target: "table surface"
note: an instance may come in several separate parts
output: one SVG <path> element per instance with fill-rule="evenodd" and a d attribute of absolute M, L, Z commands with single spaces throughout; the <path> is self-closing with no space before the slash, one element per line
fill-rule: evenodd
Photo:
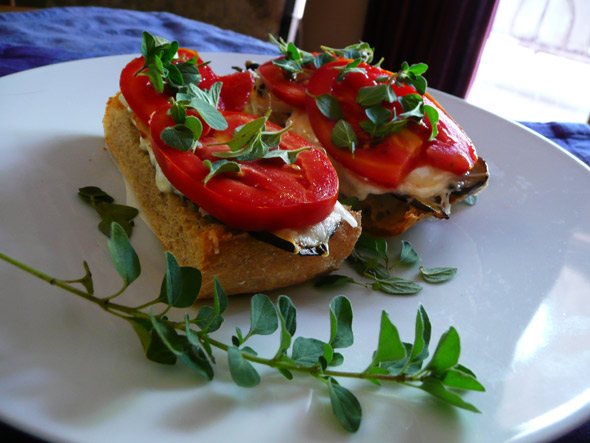
<path fill-rule="evenodd" d="M 28 69 L 49 64 L 100 56 L 137 53 L 141 43 L 141 35 L 144 29 L 170 40 L 178 40 L 184 47 L 195 48 L 203 52 L 231 52 L 273 55 L 278 53 L 275 46 L 248 36 L 164 12 L 144 12 L 93 7 L 72 7 L 68 8 L 53 8 L 21 12 L 0 13 L 0 77 Z M 590 126 L 582 123 L 554 122 L 520 122 L 524 125 L 556 143 L 590 166 Z M 555 441 L 560 443 L 590 441 L 590 421 L 583 426 Z M 37 441 L 34 437 L 27 436 L 8 427 L 0 427 L 0 433 Z"/>

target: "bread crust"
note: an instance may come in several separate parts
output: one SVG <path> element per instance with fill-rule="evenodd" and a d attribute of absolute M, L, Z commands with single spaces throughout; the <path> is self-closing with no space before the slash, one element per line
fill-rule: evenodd
<path fill-rule="evenodd" d="M 329 256 L 303 257 L 280 249 L 255 239 L 246 232 L 233 229 L 201 214 L 193 203 L 175 194 L 160 192 L 156 186 L 154 169 L 147 153 L 139 148 L 139 131 L 132 122 L 128 110 L 120 101 L 118 95 L 109 99 L 103 121 L 106 148 L 111 154 L 128 183 L 133 190 L 154 232 L 165 248 L 174 254 L 181 266 L 194 266 L 203 273 L 203 281 L 199 298 L 208 298 L 213 296 L 213 276 L 217 276 L 227 295 L 267 291 L 304 282 L 314 277 L 335 270 L 352 251 L 360 232 L 360 213 L 353 212 L 358 226 L 354 228 L 344 221 L 329 241 Z"/>

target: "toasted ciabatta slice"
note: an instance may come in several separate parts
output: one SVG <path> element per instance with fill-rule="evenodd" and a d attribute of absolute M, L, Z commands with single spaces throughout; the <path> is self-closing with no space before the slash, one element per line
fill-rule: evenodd
<path fill-rule="evenodd" d="M 106 146 L 133 191 L 154 232 L 165 248 L 174 254 L 181 266 L 194 266 L 203 273 L 203 284 L 199 298 L 211 297 L 213 293 L 213 276 L 217 276 L 227 295 L 265 291 L 304 282 L 316 276 L 336 270 L 352 250 L 360 233 L 360 214 L 352 213 L 358 225 L 353 227 L 344 221 L 329 240 L 329 254 L 324 256 L 303 256 L 288 252 L 256 239 L 246 232 L 233 229 L 201 213 L 193 203 L 176 194 L 160 192 L 155 181 L 155 171 L 148 154 L 139 148 L 140 133 L 131 120 L 129 111 L 116 96 L 109 99 L 103 121 Z"/>

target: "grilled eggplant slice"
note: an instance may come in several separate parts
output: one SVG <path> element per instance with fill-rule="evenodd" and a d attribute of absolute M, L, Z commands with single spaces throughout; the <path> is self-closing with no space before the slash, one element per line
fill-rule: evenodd
<path fill-rule="evenodd" d="M 374 235 L 388 237 L 399 235 L 418 222 L 431 216 L 441 219 L 449 219 L 451 205 L 477 193 L 487 186 L 489 178 L 488 167 L 484 160 L 480 157 L 474 167 L 455 182 L 450 185 L 446 198 L 437 197 L 431 201 L 421 200 L 405 195 L 392 193 L 382 194 L 370 194 L 365 200 L 359 201 L 353 205 L 353 209 L 362 211 L 362 221 L 363 229 Z"/>
<path fill-rule="evenodd" d="M 333 212 L 324 220 L 314 225 L 299 229 L 284 229 L 271 232 L 265 231 L 249 232 L 252 236 L 259 240 L 280 248 L 289 252 L 304 256 L 325 256 L 329 255 L 329 240 L 338 230 L 343 222 L 348 223 L 355 228 L 357 225 L 356 220 L 344 206 L 337 202 Z"/>

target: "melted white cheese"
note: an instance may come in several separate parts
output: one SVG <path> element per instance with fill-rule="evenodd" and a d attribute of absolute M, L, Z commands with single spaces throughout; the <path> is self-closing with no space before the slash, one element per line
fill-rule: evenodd
<path fill-rule="evenodd" d="M 261 116 L 265 115 L 268 110 L 272 109 L 273 113 L 283 114 L 292 112 L 292 107 L 277 97 L 265 86 L 260 77 L 256 75 L 254 88 L 254 92 L 251 96 L 245 112 L 250 113 L 254 115 Z"/>
<path fill-rule="evenodd" d="M 408 195 L 425 200 L 428 200 L 435 196 L 448 193 L 451 188 L 452 183 L 458 180 L 458 176 L 451 173 L 428 165 L 416 168 L 407 175 L 397 187 L 392 188 L 380 186 L 369 180 L 358 175 L 334 161 L 333 162 L 336 166 L 340 180 L 341 189 L 344 194 L 350 197 L 355 197 L 361 200 L 366 199 L 369 194 L 377 194 L 396 193 L 404 195 Z"/>
<path fill-rule="evenodd" d="M 457 188 L 456 184 L 459 183 L 459 176 L 443 170 L 428 165 L 417 168 L 410 172 L 398 186 L 394 188 L 380 186 L 365 178 L 360 176 L 332 160 L 339 176 L 341 193 L 349 197 L 355 197 L 362 201 L 367 198 L 370 194 L 377 195 L 390 193 L 415 198 L 440 208 L 449 215 L 451 206 L 449 200 L 451 192 Z"/>
<path fill-rule="evenodd" d="M 310 248 L 318 246 L 322 244 L 326 246 L 324 256 L 329 255 L 328 243 L 331 236 L 335 233 L 342 221 L 346 222 L 353 228 L 357 228 L 357 222 L 350 212 L 344 208 L 340 202 L 337 202 L 331 214 L 324 220 L 314 225 L 298 229 L 283 229 L 271 232 L 273 235 L 289 241 L 294 245 L 295 249 L 294 253 L 300 253 L 302 249 Z"/>
<path fill-rule="evenodd" d="M 139 136 L 139 145 L 140 149 L 148 153 L 151 163 L 155 169 L 155 179 L 156 185 L 160 192 L 172 192 L 182 196 L 184 195 L 173 186 L 166 177 L 160 167 L 155 158 L 149 139 Z M 118 95 L 119 100 L 127 109 L 130 114 L 133 112 L 124 98 L 123 93 Z M 135 125 L 134 119 L 131 119 L 132 123 Z"/>
<path fill-rule="evenodd" d="M 317 138 L 312 128 L 307 112 L 304 110 L 299 109 L 295 109 L 291 114 L 284 125 L 291 126 L 291 132 L 295 133 L 300 136 L 304 138 L 311 143 L 317 146 L 321 146 L 321 144 Z"/>
<path fill-rule="evenodd" d="M 149 154 L 150 161 L 155 169 L 155 179 L 156 185 L 159 191 L 165 193 L 175 193 L 181 196 L 183 194 L 179 191 L 172 185 L 164 174 L 156 160 L 148 138 L 140 137 L 139 145 L 140 149 L 141 149 Z"/>

